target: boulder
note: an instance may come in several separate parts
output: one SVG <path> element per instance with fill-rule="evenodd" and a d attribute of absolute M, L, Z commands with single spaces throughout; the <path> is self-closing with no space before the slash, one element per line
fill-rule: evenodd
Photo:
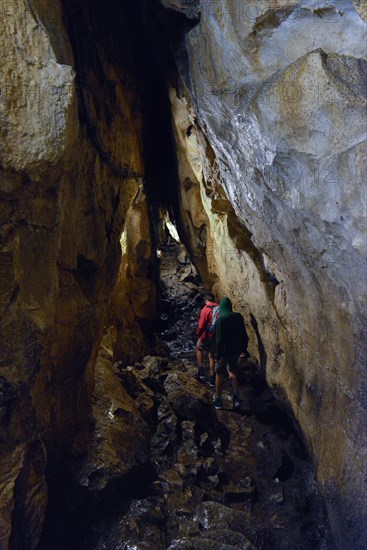
<path fill-rule="evenodd" d="M 169 373 L 164 383 L 164 387 L 167 395 L 167 399 L 172 406 L 176 414 L 186 419 L 193 420 L 197 426 L 211 433 L 215 432 L 218 428 L 218 423 L 213 405 L 212 397 L 212 393 L 187 373 L 179 372 Z"/>
<path fill-rule="evenodd" d="M 142 419 L 138 406 L 123 387 L 115 374 L 110 359 L 101 351 L 97 359 L 95 369 L 95 387 L 93 397 L 93 412 L 94 429 L 90 440 L 88 452 L 82 459 L 78 473 L 79 484 L 95 492 L 102 491 L 108 483 L 122 477 L 132 471 L 134 467 L 148 461 L 150 456 L 150 431 L 146 422 Z"/>
<path fill-rule="evenodd" d="M 199 522 L 204 528 L 206 537 L 206 531 L 215 530 L 220 530 L 227 529 L 243 535 L 251 540 L 255 540 L 257 530 L 254 524 L 254 517 L 247 511 L 233 509 L 219 503 L 210 501 L 201 503 L 197 508 L 194 515 L 194 519 Z"/>

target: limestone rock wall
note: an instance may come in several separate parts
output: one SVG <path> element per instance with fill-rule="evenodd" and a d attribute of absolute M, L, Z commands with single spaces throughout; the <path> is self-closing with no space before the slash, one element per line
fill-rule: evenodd
<path fill-rule="evenodd" d="M 0 422 L 0 547 L 34 548 L 41 531 L 47 502 L 46 469 L 50 477 L 66 464 L 66 458 L 71 451 L 76 458 L 85 451 L 94 426 L 89 417 L 94 381 L 94 363 L 104 329 L 108 324 L 110 299 L 117 279 L 121 256 L 121 235 L 128 211 L 138 193 L 143 167 L 141 144 L 141 119 L 138 95 L 131 76 L 131 59 L 126 42 L 109 36 L 110 27 L 122 24 L 114 13 L 90 9 L 81 2 L 68 3 L 69 12 L 59 0 L 18 0 L 14 2 L 2 2 L 0 8 L 0 46 L 2 61 L 0 72 L 0 115 L 1 119 L 0 180 L 1 253 L 0 257 L 1 291 Z M 82 43 L 77 43 L 75 29 L 79 29 Z"/>
<path fill-rule="evenodd" d="M 363 479 L 366 449 L 365 350 L 366 249 L 365 220 L 365 84 L 366 71 L 365 42 L 366 25 L 350 0 L 333 3 L 312 0 L 241 2 L 219 0 L 200 3 L 200 22 L 185 36 L 186 63 L 181 49 L 177 51 L 177 62 L 185 87 L 171 92 L 171 99 L 177 136 L 182 187 L 181 207 L 187 230 L 200 258 L 206 255 L 209 274 L 202 273 L 220 294 L 228 294 L 252 326 L 252 348 L 256 344 L 269 381 L 291 407 L 305 435 L 316 462 L 320 486 L 327 502 L 337 546 L 362 548 L 365 541 L 366 488 Z M 196 201 L 200 195 L 203 207 L 201 213 Z M 181 2 L 180 11 L 187 11 L 187 3 Z M 169 2 L 171 9 L 178 9 L 177 3 Z"/>
<path fill-rule="evenodd" d="M 336 3 L 308 0 L 241 1 L 233 0 L 161 0 L 165 10 L 177 10 L 193 25 L 176 57 L 183 84 L 170 91 L 181 176 L 180 202 L 181 224 L 202 278 L 220 294 L 228 294 L 245 316 L 251 336 L 251 351 L 256 352 L 271 384 L 290 405 L 301 426 L 317 464 L 320 486 L 327 502 L 338 547 L 362 548 L 365 535 L 365 490 L 362 476 L 365 460 L 365 310 L 365 201 L 363 145 L 365 137 L 365 25 L 360 1 L 341 0 Z M 96 396 L 115 383 L 110 357 L 133 359 L 138 346 L 144 354 L 150 346 L 144 332 L 154 319 L 153 251 L 147 201 L 142 189 L 141 108 L 136 87 L 128 25 L 118 4 L 59 0 L 20 0 L 0 3 L 0 138 L 0 274 L 1 332 L 0 381 L 0 546 L 35 548 L 41 530 L 47 501 L 46 470 L 51 477 L 71 450 L 76 458 L 89 449 L 85 477 L 100 471 L 100 449 L 93 444 L 103 426 L 103 416 L 114 400 L 122 405 L 111 421 L 110 464 L 104 480 L 120 472 L 121 455 L 114 455 L 113 444 L 124 432 L 123 416 L 132 410 L 124 391 L 89 410 L 94 389 L 94 366 L 98 355 Z M 134 464 L 133 453 L 126 449 L 126 468 Z M 140 440 L 144 457 L 148 451 L 143 431 Z"/>
<path fill-rule="evenodd" d="M 122 256 L 118 276 L 118 280 L 111 301 L 109 338 L 115 360 L 122 361 L 126 364 L 132 364 L 150 351 L 152 346 L 154 322 L 156 318 L 156 286 L 154 280 L 154 250 L 149 217 L 147 197 L 140 186 L 130 208 L 127 213 L 121 239 Z"/>
<path fill-rule="evenodd" d="M 274 281 L 272 275 L 268 272 L 261 256 L 251 239 L 251 233 L 240 223 L 222 185 L 219 167 L 214 152 L 195 119 L 195 114 L 186 91 L 181 86 L 178 96 L 176 90 L 171 91 L 172 112 L 178 146 L 178 157 L 181 182 L 180 195 L 180 208 L 183 231 L 190 245 L 193 259 L 207 288 L 211 288 L 219 299 L 225 295 L 230 295 L 237 308 L 244 314 L 247 330 L 250 335 L 249 352 L 258 357 L 264 372 L 266 365 L 266 355 L 262 339 L 268 339 L 267 349 L 277 363 L 284 359 L 279 340 L 282 327 L 272 305 L 274 300 Z M 260 335 L 254 313 L 262 319 L 263 329 Z M 249 291 L 252 287 L 257 288 L 256 294 Z"/>

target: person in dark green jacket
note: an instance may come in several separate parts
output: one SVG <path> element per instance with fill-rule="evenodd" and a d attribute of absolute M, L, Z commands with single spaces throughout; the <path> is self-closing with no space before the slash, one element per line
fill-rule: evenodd
<path fill-rule="evenodd" d="M 239 408 L 241 404 L 238 395 L 238 384 L 237 380 L 238 362 L 239 357 L 247 352 L 248 338 L 243 317 L 240 313 L 236 313 L 232 311 L 232 303 L 228 297 L 224 297 L 220 302 L 219 315 L 216 325 L 216 348 L 217 346 L 215 371 L 216 373 L 216 393 L 214 401 L 214 405 L 216 409 L 222 409 L 222 401 L 221 396 L 224 383 L 225 375 L 228 374 L 231 381 L 233 392 L 233 408 Z"/>

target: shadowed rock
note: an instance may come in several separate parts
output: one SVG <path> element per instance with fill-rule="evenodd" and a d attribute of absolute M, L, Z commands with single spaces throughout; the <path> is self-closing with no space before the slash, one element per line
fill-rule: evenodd
<path fill-rule="evenodd" d="M 178 415 L 195 421 L 198 426 L 211 433 L 217 429 L 218 424 L 212 401 L 212 393 L 189 375 L 185 373 L 178 372 L 176 373 L 170 373 L 167 377 L 164 383 L 164 387 L 167 393 L 167 398 Z"/>

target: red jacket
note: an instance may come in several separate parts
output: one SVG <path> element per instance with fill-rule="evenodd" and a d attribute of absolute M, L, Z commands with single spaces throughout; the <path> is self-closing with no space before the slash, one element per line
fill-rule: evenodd
<path fill-rule="evenodd" d="M 209 302 L 201 309 L 198 325 L 196 332 L 201 342 L 205 342 L 207 334 L 205 330 L 211 321 L 212 315 L 212 308 L 218 305 L 217 303 L 213 302 Z"/>

